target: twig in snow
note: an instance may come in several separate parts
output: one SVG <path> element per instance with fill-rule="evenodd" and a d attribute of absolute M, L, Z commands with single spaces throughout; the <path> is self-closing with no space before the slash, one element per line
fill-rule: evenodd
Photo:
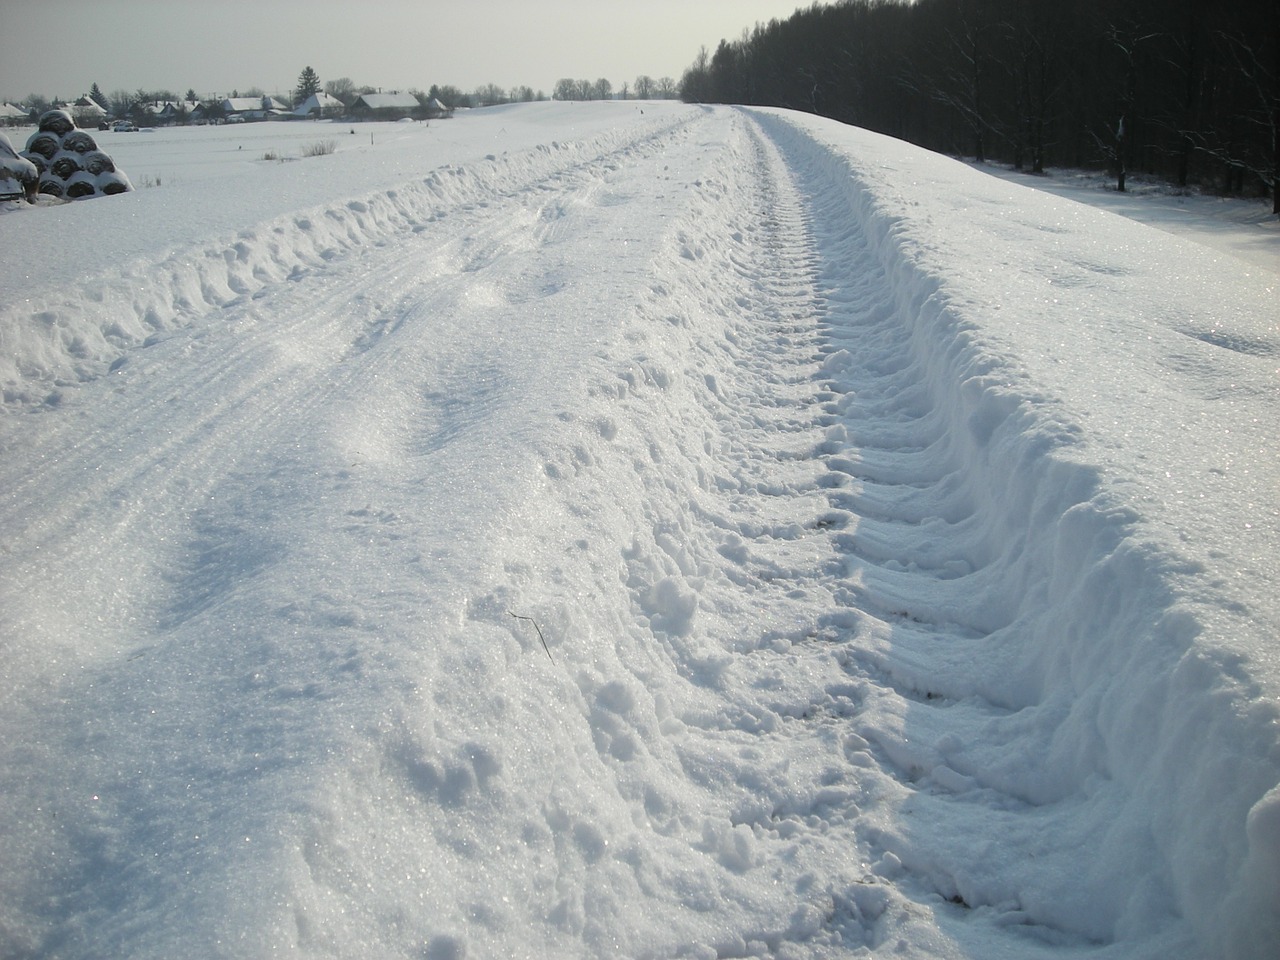
<path fill-rule="evenodd" d="M 546 641 L 536 621 L 532 617 L 519 615 L 509 611 L 509 615 L 518 620 L 527 621 L 533 624 L 546 653 L 551 662 L 554 663 L 554 659 L 551 654 Z"/>

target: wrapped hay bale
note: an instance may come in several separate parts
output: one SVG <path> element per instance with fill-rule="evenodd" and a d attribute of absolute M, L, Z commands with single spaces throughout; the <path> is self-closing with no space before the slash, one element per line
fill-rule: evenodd
<path fill-rule="evenodd" d="M 72 175 L 84 169 L 80 154 L 66 150 L 60 150 L 51 160 L 49 166 L 51 172 L 65 181 L 70 179 Z"/>
<path fill-rule="evenodd" d="M 66 187 L 65 182 L 60 178 L 50 172 L 43 175 L 39 178 L 38 192 L 43 195 L 60 199 L 65 197 Z"/>
<path fill-rule="evenodd" d="M 105 172 L 114 172 L 116 168 L 113 161 L 104 151 L 95 150 L 83 154 L 83 166 L 84 170 L 96 176 Z"/>
<path fill-rule="evenodd" d="M 51 109 L 40 115 L 38 122 L 38 131 L 53 133 L 60 138 L 76 129 L 73 118 L 67 111 L 59 109 Z"/>
<path fill-rule="evenodd" d="M 61 142 L 62 149 L 80 154 L 85 154 L 99 149 L 94 139 L 88 132 L 76 129 L 64 135 Z"/>
<path fill-rule="evenodd" d="M 107 196 L 128 192 L 132 189 L 131 183 L 125 175 L 113 169 L 109 171 L 98 174 L 96 178 L 96 185 L 99 192 Z"/>
<path fill-rule="evenodd" d="M 97 177 L 83 170 L 75 173 L 70 177 L 66 179 L 65 196 L 69 199 L 76 200 L 90 198 L 98 194 Z"/>
<path fill-rule="evenodd" d="M 36 154 L 50 160 L 62 149 L 61 139 L 58 135 L 44 131 L 37 131 L 29 137 L 26 146 L 26 152 Z"/>

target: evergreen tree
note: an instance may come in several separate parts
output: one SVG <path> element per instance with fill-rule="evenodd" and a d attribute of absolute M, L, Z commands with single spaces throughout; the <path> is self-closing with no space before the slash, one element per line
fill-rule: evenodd
<path fill-rule="evenodd" d="M 308 65 L 300 74 L 295 92 L 295 102 L 300 104 L 321 90 L 322 86 L 318 74 Z"/>
<path fill-rule="evenodd" d="M 105 110 L 110 110 L 110 103 L 107 97 L 101 90 L 96 82 L 92 84 L 89 96 L 92 100 Z"/>

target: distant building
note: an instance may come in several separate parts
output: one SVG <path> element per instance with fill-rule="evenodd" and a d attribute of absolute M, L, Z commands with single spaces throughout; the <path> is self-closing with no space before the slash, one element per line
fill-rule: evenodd
<path fill-rule="evenodd" d="M 317 119 L 323 117 L 335 117 L 344 115 L 347 110 L 346 106 L 342 101 L 323 92 L 318 92 L 313 94 L 291 112 L 295 118 Z"/>
<path fill-rule="evenodd" d="M 231 120 L 237 117 L 244 121 L 271 119 L 285 117 L 288 113 L 288 106 L 268 96 L 260 97 L 237 97 L 225 98 L 221 102 L 224 119 Z"/>
<path fill-rule="evenodd" d="M 199 101 L 155 101 L 137 105 L 134 109 L 135 116 L 140 122 L 148 125 L 165 126 L 173 124 L 191 122 L 194 113 L 201 105 Z"/>
<path fill-rule="evenodd" d="M 107 111 L 89 96 L 84 95 L 65 107 L 72 116 L 78 126 L 82 127 L 94 127 L 107 116 Z"/>
<path fill-rule="evenodd" d="M 351 114 L 369 119 L 387 119 L 394 120 L 421 115 L 423 111 L 417 98 L 411 94 L 389 93 L 362 94 L 351 106 Z"/>
<path fill-rule="evenodd" d="M 9 102 L 2 102 L 0 106 L 0 125 L 9 126 L 29 123 L 31 120 L 29 110 Z"/>

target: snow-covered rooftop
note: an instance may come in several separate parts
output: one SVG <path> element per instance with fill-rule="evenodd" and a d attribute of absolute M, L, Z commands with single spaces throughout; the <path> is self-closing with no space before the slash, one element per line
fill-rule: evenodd
<path fill-rule="evenodd" d="M 294 109 L 293 113 L 299 116 L 307 116 L 313 113 L 319 113 L 346 110 L 342 101 L 321 91 L 311 95 Z"/>
<path fill-rule="evenodd" d="M 373 110 L 401 109 L 414 110 L 419 106 L 418 100 L 412 94 L 390 93 L 372 93 L 362 95 L 355 101 L 355 107 L 363 106 Z"/>

